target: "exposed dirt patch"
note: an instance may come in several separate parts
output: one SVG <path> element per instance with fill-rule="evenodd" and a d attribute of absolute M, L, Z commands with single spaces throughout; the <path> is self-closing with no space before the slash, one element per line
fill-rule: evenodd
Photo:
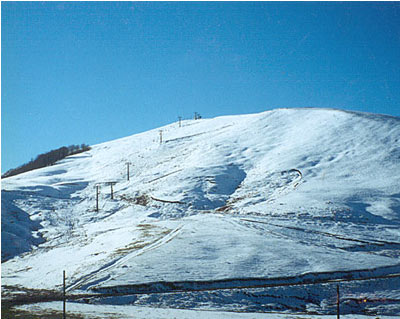
<path fill-rule="evenodd" d="M 143 248 L 149 244 L 150 243 L 147 243 L 139 240 L 134 242 L 122 248 L 117 249 L 115 252 L 116 255 L 124 255 L 134 250 L 138 250 Z"/>
<path fill-rule="evenodd" d="M 120 198 L 121 200 L 126 201 L 132 204 L 144 206 L 148 206 L 149 202 L 150 202 L 150 198 L 148 195 L 144 194 L 134 197 L 130 197 L 126 195 L 121 195 Z"/>
<path fill-rule="evenodd" d="M 1 311 L 1 318 L 6 319 L 13 319 L 17 318 L 30 319 L 58 319 L 62 318 L 62 312 L 56 311 L 46 311 L 38 313 L 39 312 L 32 312 L 25 310 L 21 310 L 8 306 L 4 306 L 4 308 L 2 304 Z M 84 317 L 80 315 L 75 314 L 67 313 L 67 318 L 72 319 L 83 319 Z"/>

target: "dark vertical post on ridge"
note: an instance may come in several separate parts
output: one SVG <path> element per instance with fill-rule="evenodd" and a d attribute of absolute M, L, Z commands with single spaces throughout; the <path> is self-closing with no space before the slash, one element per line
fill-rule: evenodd
<path fill-rule="evenodd" d="M 160 144 L 162 144 L 162 130 L 159 130 L 160 138 Z"/>
<path fill-rule="evenodd" d="M 126 163 L 127 165 L 127 181 L 131 180 L 130 179 L 130 175 L 129 168 L 130 163 Z"/>
<path fill-rule="evenodd" d="M 337 319 L 340 319 L 340 297 L 339 290 L 339 286 L 337 283 Z"/>
<path fill-rule="evenodd" d="M 96 185 L 96 212 L 100 211 L 99 210 L 98 200 L 99 198 L 99 187 L 100 186 Z"/>
<path fill-rule="evenodd" d="M 66 274 L 64 269 L 63 274 L 63 319 L 66 319 Z"/>
<path fill-rule="evenodd" d="M 111 188 L 111 199 L 114 199 L 113 192 L 113 185 L 114 185 L 118 182 L 108 182 Z"/>
<path fill-rule="evenodd" d="M 179 121 L 179 127 L 181 127 L 181 121 L 182 117 L 180 116 L 178 117 Z"/>

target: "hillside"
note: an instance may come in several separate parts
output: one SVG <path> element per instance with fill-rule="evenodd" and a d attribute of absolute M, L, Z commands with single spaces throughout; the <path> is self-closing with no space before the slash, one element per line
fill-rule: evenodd
<path fill-rule="evenodd" d="M 90 302 L 109 304 L 136 304 L 164 307 L 253 311 L 280 311 L 333 313 L 335 305 L 335 289 L 328 285 L 332 280 L 363 279 L 367 280 L 346 283 L 344 298 L 356 301 L 347 303 L 343 308 L 349 313 L 400 314 L 400 227 L 400 118 L 327 109 L 280 109 L 256 114 L 183 121 L 181 127 L 175 123 L 140 134 L 93 146 L 89 151 L 68 157 L 55 165 L 25 173 L 2 180 L 2 261 L 2 285 L 20 289 L 61 289 L 63 269 L 67 274 L 68 293 L 125 293 L 125 298 L 99 297 Z M 359 305 L 357 300 L 367 295 L 372 300 L 387 300 Z M 301 286 L 284 287 L 284 284 L 315 283 L 306 289 Z M 191 294 L 179 295 L 181 290 L 191 290 Z M 97 211 L 96 206 L 96 185 L 99 191 Z M 112 199 L 110 182 L 114 182 Z M 175 290 L 175 294 L 160 294 Z M 161 293 L 152 299 L 154 292 Z"/>

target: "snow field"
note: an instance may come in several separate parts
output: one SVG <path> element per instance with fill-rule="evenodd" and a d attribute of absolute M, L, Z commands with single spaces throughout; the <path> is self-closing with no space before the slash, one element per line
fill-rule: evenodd
<path fill-rule="evenodd" d="M 182 122 L 181 128 L 175 123 L 163 127 L 163 144 L 159 143 L 159 129 L 93 146 L 90 151 L 69 157 L 53 166 L 25 173 L 2 181 L 2 258 L 7 260 L 2 265 L 2 285 L 39 289 L 60 289 L 62 270 L 66 270 L 69 293 L 86 292 L 96 289 L 155 282 L 288 277 L 316 273 L 381 269 L 391 269 L 392 273 L 399 273 L 400 237 L 400 160 L 399 155 L 400 119 L 377 115 L 318 109 L 281 109 L 257 114 Z M 95 211 L 96 186 L 100 186 L 99 211 Z M 115 181 L 113 201 L 110 195 L 109 181 Z M 126 180 L 127 164 L 130 163 L 130 181 Z M 174 301 L 169 299 L 163 306 L 173 305 Z M 393 313 L 377 309 L 378 313 Z"/>

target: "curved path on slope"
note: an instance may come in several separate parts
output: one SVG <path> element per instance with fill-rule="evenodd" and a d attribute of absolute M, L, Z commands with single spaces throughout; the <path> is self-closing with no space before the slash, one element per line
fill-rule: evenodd
<path fill-rule="evenodd" d="M 123 266 L 128 260 L 135 257 L 157 248 L 167 243 L 177 236 L 181 230 L 182 230 L 183 226 L 179 226 L 169 232 L 164 236 L 155 240 L 155 241 L 148 243 L 142 248 L 129 253 L 125 255 L 112 260 L 94 271 L 79 278 L 72 283 L 67 286 L 67 291 L 71 291 L 77 289 L 90 289 L 91 286 L 106 280 L 110 278 L 110 274 L 104 274 L 119 266 Z"/>

